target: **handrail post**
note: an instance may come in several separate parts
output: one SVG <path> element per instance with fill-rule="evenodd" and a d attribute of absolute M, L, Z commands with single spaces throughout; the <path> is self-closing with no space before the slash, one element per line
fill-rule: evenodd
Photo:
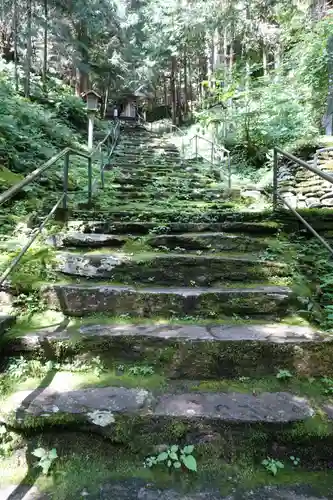
<path fill-rule="evenodd" d="M 277 208 L 277 204 L 278 198 L 277 194 L 278 186 L 278 153 L 276 149 L 277 148 L 274 148 L 273 153 L 273 210 L 275 211 Z"/>
<path fill-rule="evenodd" d="M 91 155 L 88 159 L 88 205 L 91 205 L 92 201 L 92 160 Z"/>
<path fill-rule="evenodd" d="M 228 162 L 228 189 L 231 189 L 231 164 L 230 153 L 228 153 L 228 158 L 227 156 L 228 160 L 227 160 Z"/>
<path fill-rule="evenodd" d="M 214 145 L 212 142 L 211 147 L 211 162 L 214 167 Z"/>
<path fill-rule="evenodd" d="M 63 179 L 63 190 L 64 194 L 63 203 L 63 209 L 67 211 L 68 191 L 69 169 L 69 150 L 65 155 L 64 160 Z"/>
<path fill-rule="evenodd" d="M 198 156 L 198 137 L 199 136 L 195 135 L 195 157 L 197 160 Z"/>

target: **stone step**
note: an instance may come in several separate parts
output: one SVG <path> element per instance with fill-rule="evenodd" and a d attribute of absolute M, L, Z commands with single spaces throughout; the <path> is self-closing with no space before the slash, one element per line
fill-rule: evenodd
<path fill-rule="evenodd" d="M 153 247 L 165 247 L 174 250 L 178 248 L 183 248 L 187 250 L 201 250 L 210 251 L 214 250 L 223 251 L 242 251 L 246 252 L 255 251 L 266 249 L 269 244 L 269 240 L 264 237 L 256 237 L 243 234 L 236 234 L 221 232 L 193 233 L 176 234 L 165 234 L 147 237 L 146 243 Z"/>
<path fill-rule="evenodd" d="M 168 204 L 157 204 L 152 202 L 149 204 L 127 204 L 122 207 L 117 208 L 111 206 L 106 213 L 112 222 L 135 222 L 139 220 L 143 222 L 153 222 L 157 225 L 162 225 L 174 222 L 178 222 L 181 219 L 193 223 L 204 223 L 213 219 L 217 222 L 221 222 L 225 220 L 227 210 L 232 208 L 232 204 L 221 200 L 211 204 L 203 207 L 197 204 L 200 202 L 192 202 L 192 206 L 188 206 L 192 201 L 187 202 L 186 210 L 184 210 L 184 205 L 176 207 L 173 203 L 171 210 Z M 85 210 L 77 210 L 73 212 L 72 217 L 80 219 L 86 217 L 90 217 L 94 214 Z M 101 216 L 101 212 L 100 207 L 97 207 L 99 219 Z M 181 217 L 180 215 L 182 208 L 183 210 Z"/>
<path fill-rule="evenodd" d="M 43 346 L 46 340 L 52 352 L 59 353 L 57 360 L 92 357 L 99 355 L 105 366 L 117 366 L 117 364 L 143 364 L 152 366 L 166 377 L 172 379 L 209 380 L 230 379 L 236 380 L 240 377 L 251 377 L 255 379 L 268 376 L 276 376 L 280 369 L 289 370 L 293 377 L 333 377 L 333 339 L 329 335 L 318 332 L 307 326 L 295 326 L 278 323 L 258 324 L 213 324 L 202 326 L 194 323 L 180 324 L 158 321 L 147 324 L 87 323 L 59 330 L 59 325 L 38 331 L 33 331 L 17 337 L 9 336 L 3 347 L 4 356 L 31 353 L 39 359 L 45 357 Z"/>
<path fill-rule="evenodd" d="M 288 276 L 290 272 L 287 266 L 278 262 L 262 261 L 250 255 L 244 254 L 237 254 L 233 256 L 166 253 L 121 254 L 111 253 L 75 253 L 61 252 L 56 255 L 56 269 L 62 273 L 69 275 L 97 279 L 106 279 L 112 282 L 134 285 L 151 284 L 162 286 L 220 286 L 228 282 L 257 282 L 268 281 L 273 277 L 283 277 Z"/>
<path fill-rule="evenodd" d="M 286 316 L 290 309 L 290 300 L 292 293 L 288 287 L 272 286 L 259 286 L 248 288 L 169 288 L 160 288 L 156 287 L 144 288 L 136 288 L 128 286 L 94 285 L 82 285 L 54 284 L 41 287 L 41 294 L 51 309 L 60 310 L 67 316 L 84 316 L 96 313 L 105 313 L 116 316 L 125 314 L 131 316 L 147 317 L 158 316 L 168 318 L 190 316 L 204 318 L 232 317 L 234 314 L 255 317 L 272 318 Z"/>
<path fill-rule="evenodd" d="M 222 494 L 218 488 L 209 487 L 205 486 L 201 488 L 192 488 L 189 496 L 189 492 L 185 492 L 175 486 L 165 487 L 141 479 L 133 478 L 130 480 L 111 480 L 100 485 L 98 493 L 88 494 L 89 488 L 82 489 L 77 491 L 77 499 L 83 490 L 88 496 L 88 500 L 108 500 L 112 499 L 125 500 L 232 500 L 329 500 L 329 497 L 324 497 L 318 492 L 314 492 L 313 488 L 306 486 L 267 486 L 259 488 L 251 488 L 251 491 L 246 492 L 241 484 L 238 488 L 233 488 L 233 492 L 229 495 Z M 29 487 L 29 491 L 23 500 L 50 500 L 50 496 L 44 493 L 35 486 Z M 20 489 L 19 485 L 0 488 L 0 498 L 5 499 L 19 500 L 18 497 L 12 497 L 13 492 Z"/>
<path fill-rule="evenodd" d="M 158 248 L 162 247 L 174 250 L 181 249 L 192 251 L 205 250 L 206 252 L 223 251 L 235 251 L 248 252 L 261 250 L 267 248 L 271 240 L 266 237 L 258 236 L 257 237 L 239 233 L 234 234 L 221 232 L 211 233 L 202 233 L 164 234 L 153 236 L 148 236 L 144 239 L 144 243 L 154 248 Z M 95 233 L 69 232 L 51 235 L 47 240 L 48 244 L 56 248 L 72 248 L 76 247 L 81 248 L 118 248 L 123 246 L 126 242 L 138 239 L 138 236 Z"/>
<path fill-rule="evenodd" d="M 64 384 L 60 391 L 55 384 L 43 389 L 16 392 L 2 402 L 0 412 L 0 423 L 10 426 L 11 430 L 19 429 L 27 432 L 41 429 L 44 433 L 49 429 L 61 431 L 66 425 L 71 425 L 77 432 L 86 431 L 99 434 L 113 443 L 131 448 L 132 452 L 150 455 L 162 444 L 178 443 L 180 439 L 195 446 L 197 456 L 203 456 L 205 450 L 208 455 L 213 454 L 227 458 L 230 447 L 237 453 L 246 450 L 249 456 L 258 459 L 272 454 L 272 445 L 288 447 L 293 443 L 293 451 L 297 457 L 300 450 L 305 455 L 319 453 L 321 459 L 331 457 L 332 429 L 330 424 L 326 423 L 325 442 L 319 436 L 320 423 L 316 418 L 316 412 L 320 411 L 323 416 L 322 421 L 327 423 L 325 408 L 317 408 L 308 399 L 286 392 L 267 392 L 256 395 L 247 393 L 203 392 L 170 392 L 163 394 L 155 394 L 145 389 L 129 389 L 122 387 L 106 387 L 80 388 Z"/>
<path fill-rule="evenodd" d="M 118 148 L 113 152 L 113 156 L 118 157 L 122 157 L 130 159 L 130 158 L 134 159 L 139 156 L 149 158 L 165 158 L 172 159 L 181 157 L 179 151 L 175 150 L 166 149 L 165 147 L 160 147 L 153 149 L 135 148 L 131 149 L 127 148 Z"/>
<path fill-rule="evenodd" d="M 120 189 L 116 187 L 112 200 L 112 205 L 122 204 L 136 200 L 142 202 L 144 201 L 151 202 L 152 198 L 157 198 L 161 200 L 183 201 L 214 201 L 225 200 L 225 196 L 223 192 L 210 191 L 210 189 L 202 190 L 198 193 L 194 192 L 190 193 L 186 191 L 182 192 L 175 189 L 170 188 L 170 190 L 165 189 L 164 191 L 151 189 L 149 190 L 145 189 L 134 191 L 124 192 Z"/>
<path fill-rule="evenodd" d="M 85 233 L 101 234 L 130 235 L 141 235 L 153 234 L 157 236 L 162 233 L 169 234 L 197 233 L 220 232 L 227 232 L 239 234 L 240 233 L 254 235 L 274 235 L 281 228 L 280 224 L 271 221 L 261 222 L 250 222 L 227 221 L 218 223 L 214 222 L 192 223 L 194 222 L 179 222 L 160 224 L 157 222 L 142 222 L 138 221 L 130 222 L 117 222 L 106 219 L 104 220 L 70 220 L 68 223 L 68 229 Z"/>

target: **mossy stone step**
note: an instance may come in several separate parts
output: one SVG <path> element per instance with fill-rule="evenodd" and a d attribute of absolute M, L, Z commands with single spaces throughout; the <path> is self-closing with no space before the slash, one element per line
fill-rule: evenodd
<path fill-rule="evenodd" d="M 194 233 L 172 234 L 164 234 L 153 236 L 148 236 L 144 239 L 144 243 L 154 248 L 166 248 L 174 250 L 184 249 L 188 251 L 192 251 L 205 250 L 206 252 L 225 251 L 242 251 L 246 252 L 262 250 L 268 247 L 270 240 L 266 237 L 256 236 L 250 236 L 246 234 L 217 232 L 215 233 Z M 56 248 L 74 247 L 83 248 L 100 248 L 104 247 L 117 248 L 121 247 L 128 241 L 136 240 L 140 237 L 131 235 L 118 235 L 98 233 L 67 232 L 51 235 L 47 240 L 48 244 Z"/>
<path fill-rule="evenodd" d="M 154 287 L 137 289 L 133 287 L 125 286 L 98 285 L 94 286 L 82 285 L 55 285 L 42 286 L 41 292 L 43 297 L 51 309 L 59 310 L 68 316 L 86 316 L 96 313 L 106 313 L 117 316 L 124 314 L 135 317 L 153 317 L 159 316 L 167 318 L 189 316 L 204 318 L 211 318 L 223 316 L 230 317 L 234 314 L 267 318 L 281 317 L 288 314 L 290 307 L 291 290 L 287 287 L 269 286 L 260 286 L 249 288 L 162 288 Z"/>
<path fill-rule="evenodd" d="M 190 491 L 184 492 L 182 488 L 178 489 L 175 485 L 167 487 L 150 481 L 146 481 L 140 478 L 132 477 L 131 479 L 123 480 L 114 480 L 113 478 L 100 484 L 97 493 L 95 490 L 91 493 L 91 485 L 83 489 L 81 488 L 74 492 L 75 496 L 70 496 L 70 500 L 78 498 L 82 491 L 88 496 L 89 500 L 109 500 L 113 499 L 122 500 L 180 500 L 329 500 L 329 497 L 323 496 L 317 491 L 308 485 L 286 486 L 266 486 L 258 488 L 252 488 L 248 492 L 242 483 L 237 488 L 233 487 L 233 493 L 227 496 L 221 493 L 218 488 L 205 485 L 192 487 Z M 35 486 L 29 486 L 29 492 L 24 496 L 24 500 L 50 500 L 55 497 L 53 495 L 54 491 L 49 494 L 44 492 Z M 21 491 L 21 485 L 12 485 L 0 489 L 0 498 L 6 499 L 19 500 L 18 498 L 13 497 L 14 491 Z M 230 474 L 224 481 L 230 480 Z M 56 486 L 51 489 L 56 490 Z"/>
<path fill-rule="evenodd" d="M 162 225 L 174 222 L 185 221 L 195 223 L 204 223 L 213 220 L 217 222 L 221 222 L 225 220 L 225 211 L 230 208 L 231 204 L 220 201 L 220 209 L 216 207 L 216 202 L 212 206 L 202 207 L 198 206 L 187 207 L 186 211 L 181 212 L 182 207 L 175 208 L 173 203 L 171 210 L 168 204 L 163 205 L 162 203 L 158 206 L 152 202 L 151 204 L 144 207 L 139 205 L 135 206 L 123 205 L 122 209 L 110 207 L 108 214 L 110 221 L 117 222 L 137 222 L 138 220 L 144 222 L 153 222 L 157 225 Z M 75 211 L 72 216 L 82 219 L 84 217 L 91 217 L 92 214 L 85 211 Z M 97 214 L 100 216 L 100 212 Z"/>
<path fill-rule="evenodd" d="M 165 234 L 148 237 L 146 241 L 150 246 L 158 248 L 163 247 L 174 250 L 178 248 L 183 248 L 187 250 L 224 251 L 242 251 L 246 252 L 255 251 L 266 249 L 269 244 L 269 240 L 267 238 L 250 236 L 245 234 L 235 234 L 223 232 L 192 233 L 177 234 Z"/>
<path fill-rule="evenodd" d="M 59 326 L 12 337 L 4 338 L 3 353 L 7 355 L 30 352 L 39 357 L 45 357 L 43 346 L 46 340 L 58 360 L 99 355 L 106 366 L 119 364 L 140 363 L 151 365 L 165 376 L 172 379 L 208 380 L 235 379 L 242 377 L 251 377 L 256 379 L 267 376 L 275 376 L 282 367 L 294 376 L 305 377 L 333 377 L 333 340 L 329 335 L 321 334 L 306 326 L 295 326 L 278 323 L 241 325 L 235 324 L 200 326 L 194 323 L 184 324 L 171 324 L 165 321 L 150 324 L 119 324 L 115 323 L 95 324 L 90 323 L 59 330 Z"/>
<path fill-rule="evenodd" d="M 272 450 L 272 442 L 279 446 L 289 446 L 292 441 L 295 454 L 300 450 L 304 453 L 318 453 L 322 459 L 327 459 L 331 454 L 333 432 L 331 423 L 327 424 L 324 432 L 325 442 L 318 437 L 319 423 L 315 418 L 316 409 L 306 398 L 296 397 L 288 392 L 264 393 L 257 395 L 242 393 L 199 392 L 195 393 L 170 393 L 155 395 L 146 389 L 130 389 L 119 387 L 81 388 L 63 387 L 61 391 L 53 386 L 37 391 L 18 391 L 2 402 L 0 412 L 0 422 L 20 431 L 56 429 L 62 429 L 66 426 L 99 434 L 113 442 L 128 447 L 134 452 L 149 454 L 161 443 L 188 442 L 195 445 L 198 456 L 204 452 L 227 458 L 231 445 L 235 455 L 246 449 L 250 457 L 257 458 L 269 455 Z M 314 428 L 312 432 L 308 430 L 312 423 Z M 319 409 L 325 414 L 324 409 Z"/>
<path fill-rule="evenodd" d="M 157 222 L 144 222 L 136 221 L 130 222 L 110 221 L 107 216 L 105 220 L 70 220 L 68 223 L 68 229 L 85 233 L 96 234 L 103 234 L 136 235 L 140 236 L 152 233 L 152 237 L 171 234 L 198 233 L 221 232 L 239 233 L 254 235 L 274 235 L 280 229 L 281 225 L 273 221 L 257 222 L 251 222 L 227 221 L 218 223 L 214 222 L 192 223 L 194 222 L 178 222 L 162 224 L 162 225 Z"/>
<path fill-rule="evenodd" d="M 233 281 L 246 282 L 258 282 L 268 280 L 273 277 L 289 276 L 290 272 L 287 266 L 278 262 L 262 261 L 248 255 L 225 256 L 188 254 L 165 253 L 157 254 L 151 253 L 131 255 L 127 254 L 69 253 L 62 252 L 57 254 L 57 270 L 68 275 L 99 279 L 107 279 L 116 283 L 132 284 L 136 285 L 151 284 L 162 286 L 220 286 L 227 282 Z"/>

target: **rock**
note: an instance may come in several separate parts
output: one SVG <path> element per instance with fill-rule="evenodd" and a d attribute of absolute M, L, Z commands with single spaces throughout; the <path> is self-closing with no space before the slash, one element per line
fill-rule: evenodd
<path fill-rule="evenodd" d="M 279 324 L 247 325 L 220 325 L 200 326 L 193 324 L 183 325 L 171 324 L 166 321 L 158 324 L 146 325 L 125 324 L 83 325 L 75 329 L 71 328 L 60 331 L 56 326 L 48 331 L 44 329 L 38 334 L 28 334 L 12 340 L 4 349 L 5 354 L 16 354 L 20 352 L 36 352 L 36 356 L 43 356 L 43 340 L 47 339 L 50 346 L 56 352 L 61 352 L 62 357 L 75 356 L 80 360 L 84 355 L 91 356 L 92 348 L 94 355 L 107 356 L 109 360 L 113 359 L 136 362 L 144 359 L 146 363 L 157 364 L 166 376 L 175 379 L 185 378 L 194 380 L 211 378 L 215 379 L 245 376 L 275 375 L 281 366 L 300 376 L 314 376 L 324 373 L 328 376 L 333 376 L 333 339 L 315 331 L 309 327 Z"/>
<path fill-rule="evenodd" d="M 0 415 L 4 417 L 14 411 L 22 414 L 22 418 L 27 415 L 38 417 L 43 417 L 47 420 L 54 418 L 57 420 L 58 414 L 66 414 L 73 417 L 77 416 L 78 421 L 90 423 L 99 427 L 105 427 L 115 422 L 115 414 L 120 413 L 132 412 L 134 414 L 149 406 L 150 402 L 150 394 L 146 391 L 142 389 L 129 389 L 118 387 L 105 387 L 103 388 L 98 388 L 75 390 L 64 390 L 60 393 L 51 388 L 46 388 L 36 397 L 31 401 L 27 408 L 25 408 L 25 402 L 34 391 L 22 391 L 15 394 L 13 398 L 4 403 L 0 411 Z"/>
<path fill-rule="evenodd" d="M 116 439 L 119 426 L 128 429 L 127 439 L 131 441 L 134 437 L 131 432 L 137 433 L 140 428 L 144 430 L 146 426 L 153 425 L 158 430 L 160 421 L 163 427 L 165 422 L 186 421 L 195 431 L 199 417 L 206 425 L 212 425 L 210 432 L 215 431 L 224 433 L 222 423 L 238 424 L 275 424 L 303 422 L 312 417 L 315 413 L 308 400 L 286 392 L 264 393 L 258 394 L 209 392 L 171 393 L 154 396 L 144 389 L 128 389 L 120 387 L 111 387 L 65 390 L 60 393 L 53 387 L 42 389 L 36 397 L 34 390 L 16 392 L 1 404 L 0 421 L 14 428 L 36 426 L 35 419 L 41 427 L 66 423 L 75 423 L 77 427 L 93 429 Z M 128 422 L 136 423 L 134 428 L 128 427 Z M 163 440 L 163 433 L 159 438 Z"/>
<path fill-rule="evenodd" d="M 306 206 L 310 208 L 315 207 L 320 207 L 321 205 L 320 198 L 310 197 L 306 199 Z"/>
<path fill-rule="evenodd" d="M 132 479 L 125 481 L 117 481 L 102 485 L 98 493 L 89 495 L 88 500 L 109 500 L 113 499 L 122 500 L 328 500 L 327 497 L 316 495 L 311 487 L 307 486 L 295 486 L 291 487 L 277 486 L 268 486 L 254 489 L 245 492 L 241 485 L 235 492 L 227 496 L 223 495 L 216 489 L 191 489 L 190 491 L 184 492 L 177 491 L 176 489 L 158 488 L 153 484 L 148 484 L 142 480 L 138 479 Z"/>
<path fill-rule="evenodd" d="M 128 238 L 125 236 L 118 235 L 100 234 L 89 234 L 77 232 L 69 232 L 71 233 L 60 234 L 56 234 L 51 236 L 47 239 L 47 243 L 50 245 L 58 248 L 63 247 L 89 247 L 93 248 L 104 247 L 119 247 L 123 245 Z"/>
<path fill-rule="evenodd" d="M 328 199 L 333 198 L 333 192 L 331 189 L 331 191 L 323 195 L 320 199 L 322 201 Z"/>
<path fill-rule="evenodd" d="M 202 416 L 209 414 L 211 418 L 232 422 L 241 422 L 246 423 L 259 422 L 292 422 L 313 416 L 314 411 L 308 404 L 307 399 L 296 397 L 290 394 L 281 392 L 279 393 L 263 393 L 258 396 L 250 394 L 231 393 L 229 394 L 205 393 L 198 393 L 169 395 L 165 395 L 161 397 L 155 409 L 155 415 L 159 416 L 188 417 L 188 418 Z"/>
<path fill-rule="evenodd" d="M 14 324 L 16 320 L 15 316 L 5 315 L 0 313 L 0 335 L 2 335 L 7 330 Z"/>
<path fill-rule="evenodd" d="M 331 199 L 326 199 L 321 201 L 321 205 L 324 207 L 333 207 L 333 198 L 329 198 Z"/>
<path fill-rule="evenodd" d="M 258 200 L 262 197 L 262 193 L 260 191 L 256 190 L 246 190 L 241 192 L 241 196 L 243 197 L 254 198 L 252 199 Z"/>
<path fill-rule="evenodd" d="M 295 209 L 297 206 L 297 198 L 293 193 L 289 192 L 281 194 L 282 198 L 286 200 L 286 201 L 291 207 Z"/>
<path fill-rule="evenodd" d="M 135 288 L 129 286 L 49 285 L 48 285 L 42 289 L 42 293 L 50 308 L 57 310 L 61 310 L 64 314 L 72 316 L 81 316 L 98 312 L 106 312 L 113 315 L 126 314 L 132 316 L 147 317 L 153 315 L 165 317 L 186 315 L 212 317 L 212 311 L 216 314 L 254 314 L 265 315 L 284 314 L 289 307 L 289 299 L 292 292 L 288 287 L 270 286 L 261 286 L 249 288 L 206 288 L 194 287 L 190 288 L 180 287 Z"/>

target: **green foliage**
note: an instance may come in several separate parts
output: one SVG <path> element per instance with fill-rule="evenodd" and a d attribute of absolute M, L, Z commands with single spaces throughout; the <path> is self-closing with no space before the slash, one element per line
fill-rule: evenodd
<path fill-rule="evenodd" d="M 9 456 L 12 450 L 14 437 L 13 433 L 12 433 L 7 429 L 5 425 L 0 425 L 0 457 L 4 457 Z"/>
<path fill-rule="evenodd" d="M 54 448 L 50 449 L 52 450 L 47 450 L 43 448 L 38 448 L 31 452 L 35 457 L 39 458 L 38 464 L 37 462 L 34 467 L 40 467 L 42 470 L 42 474 L 47 475 L 53 463 L 58 457 L 57 450 Z"/>
<path fill-rule="evenodd" d="M 55 255 L 52 249 L 45 247 L 35 247 L 31 246 L 21 259 L 19 263 L 10 274 L 10 279 L 11 283 L 17 290 L 32 291 L 35 284 L 51 278 L 54 276 L 54 272 L 53 267 Z M 25 299 L 30 301 L 32 312 L 36 312 L 35 308 L 37 307 L 37 295 L 36 293 L 28 299 Z M 19 254 L 19 250 L 8 255 L 10 263 Z M 23 294 L 17 297 L 17 305 L 23 305 L 24 301 Z M 6 268 L 8 264 L 4 264 L 2 268 Z"/>
<path fill-rule="evenodd" d="M 279 470 L 284 468 L 284 464 L 281 461 L 268 457 L 264 461 L 263 459 L 262 464 L 268 472 L 269 472 L 274 476 L 276 476 Z"/>
<path fill-rule="evenodd" d="M 87 124 L 87 115 L 85 103 L 84 104 L 83 100 L 73 95 L 67 95 L 57 102 L 56 101 L 55 105 L 57 112 L 57 116 L 62 120 L 67 122 L 79 130 L 84 128 Z"/>
<path fill-rule="evenodd" d="M 49 371 L 66 371 L 76 373 L 87 373 L 91 372 L 95 375 L 99 377 L 105 369 L 104 365 L 99 356 L 94 357 L 90 360 L 83 360 L 79 359 L 64 361 L 60 363 L 51 360 L 44 362 L 38 359 L 27 359 L 22 356 L 9 359 L 5 370 L 0 375 L 0 396 L 10 393 L 14 387 L 30 378 L 43 378 Z"/>
<path fill-rule="evenodd" d="M 129 367 L 128 372 L 129 374 L 137 376 L 142 376 L 153 375 L 154 373 L 154 368 L 151 366 L 141 365 L 143 366 L 137 366 Z"/>
<path fill-rule="evenodd" d="M 323 377 L 321 380 L 322 383 L 324 387 L 324 394 L 329 396 L 333 395 L 333 379 L 328 377 Z"/>
<path fill-rule="evenodd" d="M 300 459 L 299 457 L 291 456 L 289 457 L 293 464 L 293 465 L 298 466 L 300 463 Z"/>
<path fill-rule="evenodd" d="M 328 257 L 328 252 L 318 240 L 314 239 L 310 240 L 294 235 L 289 239 L 282 235 L 276 239 L 266 251 L 262 255 L 263 259 L 273 260 L 277 258 L 282 262 L 286 262 L 291 269 L 292 277 L 292 288 L 302 307 L 297 311 L 308 320 L 318 325 L 324 330 L 333 330 L 333 263 Z M 311 214 L 308 214 L 305 217 L 308 221 Z"/>
<path fill-rule="evenodd" d="M 280 369 L 277 374 L 276 377 L 277 379 L 282 380 L 288 380 L 293 377 L 292 373 L 288 370 L 284 369 Z"/>
<path fill-rule="evenodd" d="M 75 147 L 79 142 L 79 138 L 69 126 L 59 120 L 52 111 L 43 106 L 28 101 L 15 93 L 5 75 L 0 74 L 0 112 L 2 117 L 0 125 L 0 163 L 11 171 L 25 174 L 35 169 L 38 164 L 47 160 L 63 148 L 69 146 Z"/>
<path fill-rule="evenodd" d="M 197 463 L 195 457 L 193 456 L 194 446 L 192 445 L 188 445 L 181 449 L 178 445 L 172 445 L 171 447 L 155 456 L 151 456 L 147 458 L 144 463 L 144 466 L 150 468 L 156 465 L 163 464 L 167 466 L 170 470 L 175 469 L 181 469 L 182 465 L 189 471 L 197 472 Z"/>

